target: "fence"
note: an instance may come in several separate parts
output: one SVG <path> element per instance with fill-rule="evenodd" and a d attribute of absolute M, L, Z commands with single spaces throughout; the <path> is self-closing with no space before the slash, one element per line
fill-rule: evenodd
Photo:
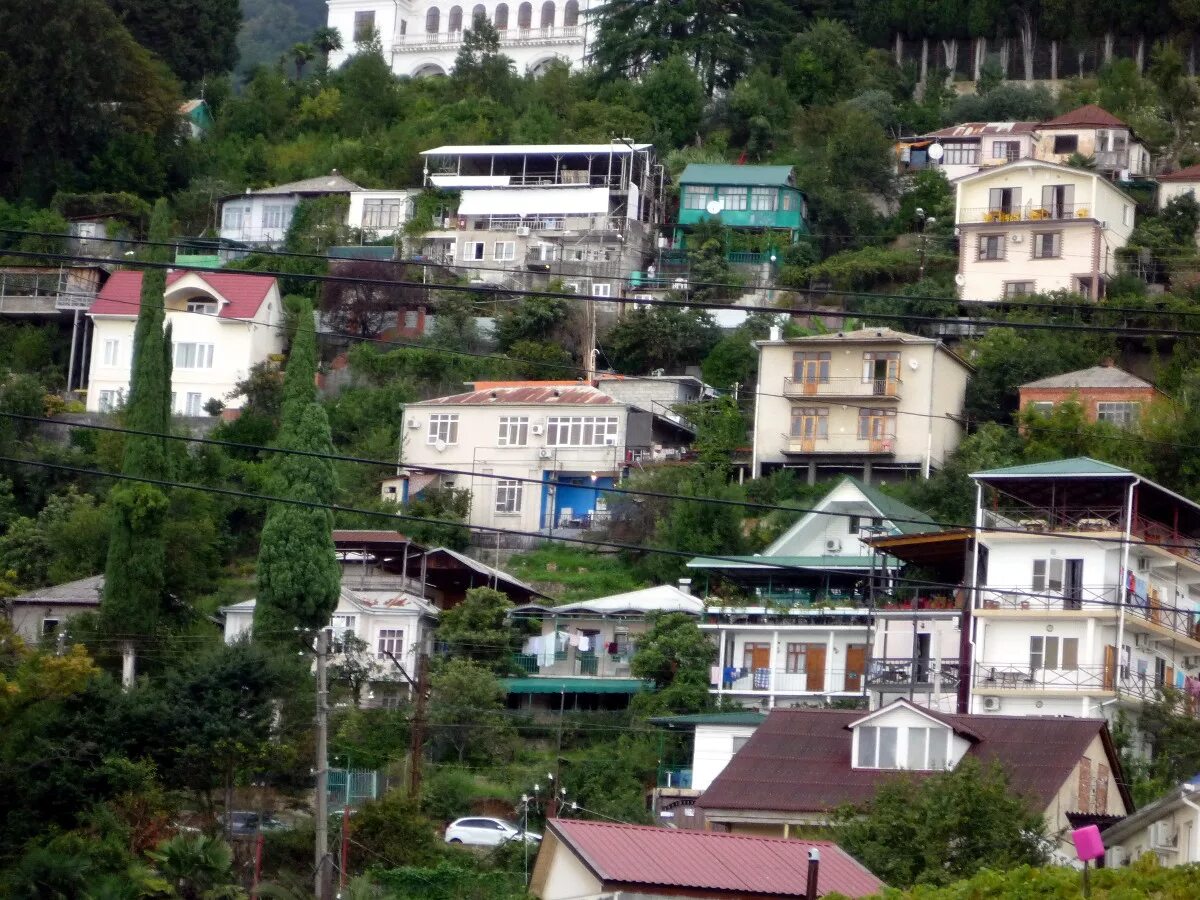
<path fill-rule="evenodd" d="M 328 774 L 328 796 L 330 809 L 339 809 L 345 806 L 354 807 L 364 802 L 376 799 L 379 795 L 381 786 L 378 771 L 372 770 L 330 768 Z"/>

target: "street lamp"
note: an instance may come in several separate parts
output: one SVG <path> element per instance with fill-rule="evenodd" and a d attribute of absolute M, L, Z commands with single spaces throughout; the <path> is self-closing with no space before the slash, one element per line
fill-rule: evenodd
<path fill-rule="evenodd" d="M 927 227 L 936 223 L 936 218 L 932 216 L 927 215 L 923 208 L 919 207 L 915 210 L 915 216 L 917 224 L 917 229 L 920 235 L 919 260 L 919 280 L 923 280 L 925 272 L 926 249 L 927 239 L 926 231 Z"/>

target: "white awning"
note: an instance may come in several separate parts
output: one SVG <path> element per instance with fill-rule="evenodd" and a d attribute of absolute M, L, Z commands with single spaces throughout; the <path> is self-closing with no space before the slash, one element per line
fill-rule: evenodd
<path fill-rule="evenodd" d="M 576 187 L 546 187 L 524 189 L 474 190 L 463 193 L 459 206 L 459 215 L 474 215 L 514 216 L 551 214 L 568 215 L 608 214 L 610 191 L 606 188 Z"/>

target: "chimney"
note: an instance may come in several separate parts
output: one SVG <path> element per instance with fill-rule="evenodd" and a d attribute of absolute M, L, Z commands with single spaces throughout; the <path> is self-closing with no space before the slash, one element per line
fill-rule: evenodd
<path fill-rule="evenodd" d="M 691 588 L 692 578 L 678 578 L 678 588 L 685 594 L 691 594 Z"/>
<path fill-rule="evenodd" d="M 780 326 L 776 325 L 771 325 L 769 332 L 769 341 L 780 341 L 782 338 L 782 330 Z"/>
<path fill-rule="evenodd" d="M 1114 366 L 1114 360 L 1110 357 L 1105 357 L 1101 362 L 1101 366 L 1106 368 Z"/>
<path fill-rule="evenodd" d="M 814 847 L 809 849 L 808 858 L 807 877 L 805 893 L 805 900 L 815 900 L 819 897 L 818 888 L 818 880 L 820 860 L 820 850 Z"/>

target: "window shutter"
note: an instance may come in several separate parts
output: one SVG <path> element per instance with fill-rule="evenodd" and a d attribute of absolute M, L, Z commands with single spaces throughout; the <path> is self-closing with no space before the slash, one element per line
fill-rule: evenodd
<path fill-rule="evenodd" d="M 1103 764 L 1099 764 L 1097 768 L 1097 774 L 1095 796 L 1094 812 L 1102 814 L 1106 813 L 1108 808 L 1108 784 L 1110 773 L 1109 768 Z"/>
<path fill-rule="evenodd" d="M 1063 202 L 1065 207 L 1070 210 L 1074 203 L 1074 195 L 1075 185 L 1071 184 L 1063 186 Z"/>
<path fill-rule="evenodd" d="M 1054 186 L 1050 185 L 1045 185 L 1042 187 L 1041 202 L 1042 207 L 1048 210 L 1052 208 L 1054 204 Z"/>
<path fill-rule="evenodd" d="M 989 209 L 997 209 L 1001 207 L 1003 195 L 1002 189 L 996 188 L 989 189 Z"/>
<path fill-rule="evenodd" d="M 1079 761 L 1078 796 L 1079 812 L 1092 812 L 1091 795 L 1092 780 L 1091 775 L 1091 760 L 1085 757 Z"/>
<path fill-rule="evenodd" d="M 1011 189 L 1011 206 L 1014 211 L 1021 209 L 1021 197 L 1022 189 L 1018 187 Z"/>

